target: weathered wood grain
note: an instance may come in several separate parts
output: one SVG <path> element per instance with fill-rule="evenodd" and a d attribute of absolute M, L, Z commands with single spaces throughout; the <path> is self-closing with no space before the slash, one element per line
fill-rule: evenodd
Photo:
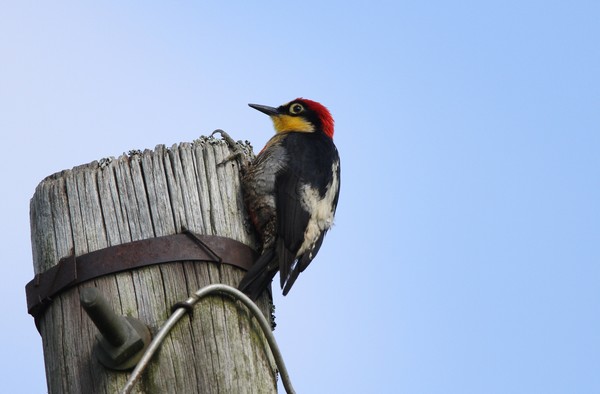
<path fill-rule="evenodd" d="M 184 143 L 167 148 L 161 144 L 153 150 L 131 152 L 116 159 L 105 159 L 52 175 L 39 184 L 31 201 L 31 237 L 35 272 L 40 273 L 57 264 L 60 258 L 73 254 L 78 255 L 118 244 L 181 232 L 184 227 L 197 233 L 226 236 L 250 245 L 254 244 L 253 235 L 248 231 L 241 197 L 237 162 L 216 165 L 231 153 L 225 144 L 214 139 L 202 138 L 192 143 Z M 172 304 L 185 299 L 199 288 L 211 283 L 237 284 L 245 272 L 231 266 L 189 262 L 174 262 L 101 277 L 65 291 L 56 297 L 39 320 L 39 329 L 42 336 L 49 393 L 116 393 L 125 385 L 128 373 L 105 370 L 91 353 L 97 330 L 79 305 L 80 288 L 91 286 L 99 288 L 117 313 L 139 318 L 155 332 L 168 317 Z M 215 296 L 199 301 L 192 318 L 186 317 L 176 326 L 150 364 L 136 390 L 140 393 L 267 393 L 276 391 L 275 367 L 258 325 L 241 305 L 225 297 Z M 270 315 L 270 301 L 265 296 L 258 301 L 265 314 Z"/>

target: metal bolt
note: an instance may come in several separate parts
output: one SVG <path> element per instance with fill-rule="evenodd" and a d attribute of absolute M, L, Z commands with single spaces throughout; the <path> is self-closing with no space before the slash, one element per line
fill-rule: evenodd
<path fill-rule="evenodd" d="M 96 288 L 83 288 L 80 294 L 80 300 L 83 307 L 102 335 L 110 344 L 116 347 L 121 346 L 127 339 L 128 332 L 125 320 L 125 318 L 114 313 L 106 300 Z"/>
<path fill-rule="evenodd" d="M 80 293 L 81 304 L 100 332 L 94 348 L 95 355 L 103 365 L 111 369 L 124 370 L 133 368 L 137 363 L 150 342 L 151 336 L 147 326 L 137 319 L 118 315 L 114 312 L 106 300 L 96 288 L 83 288 Z"/>

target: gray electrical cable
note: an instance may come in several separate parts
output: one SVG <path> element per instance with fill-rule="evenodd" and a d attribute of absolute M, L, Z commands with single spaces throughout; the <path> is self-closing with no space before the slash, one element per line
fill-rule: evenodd
<path fill-rule="evenodd" d="M 281 353 L 271 330 L 271 326 L 258 307 L 249 297 L 235 288 L 224 284 L 211 284 L 196 291 L 185 303 L 191 306 L 195 305 L 199 300 L 208 295 L 214 293 L 225 293 L 244 303 L 258 321 L 261 328 L 266 338 L 274 358 L 282 380 L 285 389 L 288 394 L 295 394 Z M 144 354 L 131 374 L 126 384 L 120 394 L 129 394 L 145 369 L 156 351 L 157 351 L 170 331 L 175 325 L 186 313 L 185 307 L 178 307 L 171 315 L 155 336 Z"/>

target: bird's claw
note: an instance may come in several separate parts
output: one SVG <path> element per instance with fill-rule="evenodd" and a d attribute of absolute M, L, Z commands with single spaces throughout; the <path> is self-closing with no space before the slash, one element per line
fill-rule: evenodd
<path fill-rule="evenodd" d="M 218 130 L 213 131 L 210 136 L 212 137 L 216 134 L 220 134 L 222 139 L 226 142 L 229 147 L 234 152 L 217 164 L 217 166 L 222 166 L 233 160 L 237 160 L 242 167 L 244 166 L 243 160 L 245 156 L 245 151 L 241 148 L 240 144 L 233 140 L 233 139 L 228 133 L 220 129 L 216 129 Z"/>
<path fill-rule="evenodd" d="M 210 137 L 214 137 L 215 134 L 220 134 L 222 139 L 226 141 L 230 148 L 235 149 L 237 146 L 237 144 L 233 139 L 228 133 L 221 129 L 216 129 L 211 133 Z"/>

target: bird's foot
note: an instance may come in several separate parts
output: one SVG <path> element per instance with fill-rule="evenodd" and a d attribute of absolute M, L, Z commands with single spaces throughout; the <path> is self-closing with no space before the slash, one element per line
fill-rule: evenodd
<path fill-rule="evenodd" d="M 226 142 L 229 147 L 233 152 L 217 165 L 220 166 L 224 165 L 233 160 L 237 160 L 240 165 L 242 169 L 246 167 L 246 153 L 244 149 L 241 144 L 233 140 L 233 138 L 227 133 L 220 129 L 216 129 L 218 130 L 213 131 L 210 136 L 212 137 L 216 134 L 220 134 L 222 139 Z"/>

